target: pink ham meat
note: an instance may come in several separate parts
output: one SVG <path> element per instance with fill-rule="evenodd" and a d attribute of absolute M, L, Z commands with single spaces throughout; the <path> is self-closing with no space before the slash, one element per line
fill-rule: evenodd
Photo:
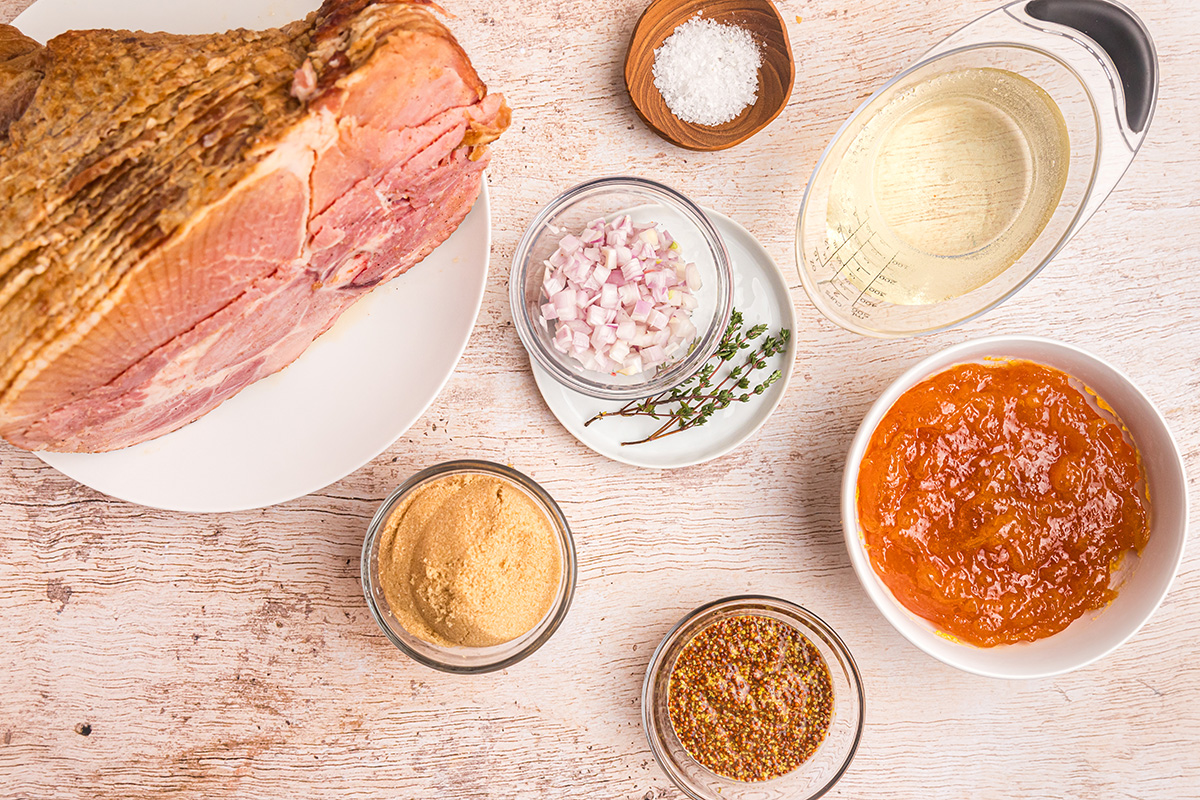
<path fill-rule="evenodd" d="M 510 115 L 500 95 L 488 94 L 455 39 L 420 3 L 377 0 L 328 0 L 314 16 L 276 30 L 195 36 L 104 31 L 71 31 L 40 47 L 5 25 L 0 32 L 0 435 L 23 449 L 88 452 L 114 450 L 160 436 L 195 420 L 249 384 L 288 365 L 358 297 L 416 264 L 454 231 L 479 194 L 487 144 L 507 127 Z"/>

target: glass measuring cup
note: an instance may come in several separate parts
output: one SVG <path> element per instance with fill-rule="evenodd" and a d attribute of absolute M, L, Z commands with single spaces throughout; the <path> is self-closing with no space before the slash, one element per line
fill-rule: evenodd
<path fill-rule="evenodd" d="M 846 122 L 822 155 L 807 186 L 797 224 L 797 258 L 804 287 L 819 310 L 835 323 L 863 335 L 890 337 L 914 335 L 949 328 L 997 306 L 1031 280 L 1090 218 L 1124 174 L 1146 135 L 1157 98 L 1157 56 L 1147 29 L 1131 11 L 1110 0 L 1018 0 L 981 17 L 943 41 L 867 99 Z M 979 108 L 980 124 L 959 125 L 948 133 L 937 130 L 937 92 L 951 91 L 955 108 Z M 968 154 L 958 162 L 939 162 L 941 149 L 953 146 Z"/>

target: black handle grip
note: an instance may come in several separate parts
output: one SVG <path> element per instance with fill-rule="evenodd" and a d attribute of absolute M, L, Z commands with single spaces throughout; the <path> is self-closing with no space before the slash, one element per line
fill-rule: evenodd
<path fill-rule="evenodd" d="M 1124 8 L 1104 0 L 1033 0 L 1025 6 L 1026 13 L 1033 18 L 1070 27 L 1090 37 L 1104 50 L 1115 65 L 1124 89 L 1127 122 L 1132 130 L 1140 133 L 1145 127 L 1152 109 L 1157 81 L 1157 64 L 1152 43 L 1145 29 L 1136 16 Z"/>

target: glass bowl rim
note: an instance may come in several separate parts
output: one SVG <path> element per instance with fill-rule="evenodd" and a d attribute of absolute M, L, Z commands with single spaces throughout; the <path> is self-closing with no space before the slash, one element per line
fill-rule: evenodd
<path fill-rule="evenodd" d="M 677 190 L 656 181 L 640 177 L 619 175 L 591 179 L 567 189 L 545 205 L 525 229 L 514 253 L 509 274 L 509 297 L 514 326 L 522 344 L 535 363 L 561 384 L 574 391 L 602 400 L 630 400 L 650 396 L 678 385 L 699 370 L 716 351 L 731 318 L 734 302 L 732 261 L 724 241 L 715 225 L 699 205 Z M 566 370 L 550 352 L 533 330 L 533 323 L 526 307 L 526 282 L 533 239 L 547 228 L 552 218 L 577 199 L 595 193 L 621 190 L 661 195 L 679 206 L 685 216 L 701 233 L 713 255 L 718 279 L 716 308 L 711 322 L 690 354 L 643 383 L 626 386 L 599 384 Z"/>
<path fill-rule="evenodd" d="M 527 475 L 509 466 L 480 459 L 457 459 L 438 463 L 419 470 L 403 482 L 382 501 L 368 525 L 360 559 L 360 577 L 363 593 L 372 618 L 388 640 L 408 657 L 420 664 L 439 671 L 458 674 L 481 674 L 500 670 L 518 663 L 539 649 L 557 630 L 565 618 L 573 599 L 577 581 L 577 555 L 572 532 L 560 507 L 545 489 Z M 542 504 L 566 554 L 562 566 L 566 586 L 556 596 L 545 629 L 517 652 L 495 661 L 469 665 L 453 664 L 438 660 L 416 650 L 401 638 L 386 621 L 383 613 L 372 594 L 376 581 L 371 569 L 371 554 L 379 534 L 398 503 L 416 489 L 436 478 L 462 474 L 486 474 L 506 479 L 531 495 Z M 441 650 L 452 649 L 430 644 Z"/>
<path fill-rule="evenodd" d="M 858 717 L 853 737 L 845 757 L 836 771 L 825 784 L 809 795 L 794 800 L 816 800 L 831 790 L 847 771 L 857 751 L 864 732 L 866 712 L 865 696 L 861 674 L 852 653 L 838 634 L 820 617 L 796 603 L 768 595 L 742 594 L 729 596 L 703 604 L 688 612 L 665 634 L 651 656 L 643 683 L 641 702 L 642 725 L 655 760 L 674 785 L 688 797 L 694 800 L 708 800 L 677 779 L 675 771 L 668 766 L 673 763 L 667 754 L 659 736 L 652 735 L 651 717 L 656 688 L 654 677 L 667 653 L 676 643 L 685 627 L 706 616 L 713 616 L 717 611 L 746 609 L 753 612 L 753 606 L 764 606 L 798 617 L 786 623 L 806 634 L 805 625 L 820 634 L 826 643 L 844 660 L 851 689 L 850 701 L 858 709 Z"/>

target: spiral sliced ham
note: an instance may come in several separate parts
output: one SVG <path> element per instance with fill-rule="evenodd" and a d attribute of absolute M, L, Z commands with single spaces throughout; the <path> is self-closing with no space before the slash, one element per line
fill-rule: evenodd
<path fill-rule="evenodd" d="M 10 26 L 0 26 L 0 436 L 25 449 L 88 452 L 107 451 L 149 440 L 193 421 L 247 385 L 286 366 L 365 292 L 414 266 L 454 231 L 478 196 L 489 143 L 507 127 L 510 116 L 501 96 L 488 92 L 450 32 L 420 3 L 382 0 L 328 0 L 315 15 L 278 29 L 199 36 L 100 30 L 67 32 L 40 47 Z"/>

